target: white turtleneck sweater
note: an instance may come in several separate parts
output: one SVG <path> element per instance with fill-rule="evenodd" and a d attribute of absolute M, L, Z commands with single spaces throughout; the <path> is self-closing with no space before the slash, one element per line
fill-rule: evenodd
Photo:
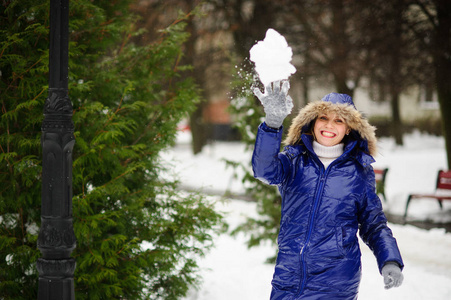
<path fill-rule="evenodd" d="M 326 169 L 335 159 L 339 157 L 343 154 L 344 144 L 342 143 L 332 146 L 324 146 L 315 141 L 313 143 L 313 149 L 316 154 L 320 160 L 323 164 Z"/>

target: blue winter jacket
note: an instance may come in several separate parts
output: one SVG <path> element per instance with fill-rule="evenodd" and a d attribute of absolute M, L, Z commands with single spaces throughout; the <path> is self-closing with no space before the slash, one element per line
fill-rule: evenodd
<path fill-rule="evenodd" d="M 278 186 L 282 198 L 281 219 L 278 241 L 279 250 L 272 282 L 271 300 L 320 299 L 357 299 L 357 295 L 361 276 L 360 250 L 357 235 L 358 230 L 362 239 L 375 254 L 380 271 L 387 261 L 397 262 L 402 269 L 403 263 L 396 241 L 387 225 L 387 220 L 383 212 L 380 200 L 375 192 L 375 177 L 371 164 L 375 160 L 368 154 L 364 153 L 365 141 L 351 140 L 345 146 L 343 154 L 325 169 L 312 147 L 312 136 L 302 134 L 300 143 L 296 145 L 286 146 L 283 152 L 279 152 L 283 129 L 275 130 L 263 123 L 259 126 L 252 162 L 255 177 L 266 183 Z"/>

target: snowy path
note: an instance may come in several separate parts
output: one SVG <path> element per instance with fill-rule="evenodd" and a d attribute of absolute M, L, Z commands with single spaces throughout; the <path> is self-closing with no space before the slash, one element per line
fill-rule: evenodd
<path fill-rule="evenodd" d="M 366 245 L 361 245 L 362 253 L 363 276 L 360 288 L 359 299 L 368 300 L 444 300 L 451 299 L 451 233 L 447 233 L 442 229 L 425 230 L 410 226 L 390 224 L 398 243 L 406 266 L 404 270 L 405 281 L 399 289 L 384 290 L 382 278 L 378 272 L 375 258 Z M 248 249 L 245 244 L 246 238 L 243 234 L 234 238 L 224 234 L 217 238 L 215 247 L 200 263 L 203 283 L 199 290 L 192 290 L 184 300 L 256 300 L 269 299 L 273 266 L 265 263 L 265 259 L 275 254 L 275 250 L 271 244 Z M 389 201 L 384 207 L 392 213 L 402 214 L 407 193 L 412 191 L 433 189 L 437 170 L 445 167 L 445 159 L 443 141 L 439 138 L 414 135 L 406 138 L 406 146 L 402 148 L 395 147 L 388 141 L 382 144 L 381 153 L 376 166 L 386 166 L 390 168 L 387 185 L 387 197 Z M 217 143 L 207 147 L 201 154 L 194 156 L 190 153 L 190 148 L 185 145 L 176 147 L 162 157 L 167 161 L 173 163 L 174 169 L 183 185 L 196 189 L 220 191 L 231 191 L 238 194 L 244 192 L 240 181 L 232 178 L 232 170 L 225 168 L 223 158 L 239 161 L 249 161 L 250 153 L 244 151 L 243 145 L 236 143 Z M 255 203 L 233 200 L 220 201 L 220 197 L 211 197 L 212 201 L 217 200 L 218 210 L 227 212 L 227 221 L 232 229 L 245 220 L 245 216 L 255 216 Z M 449 220 L 451 213 L 451 206 L 446 203 L 444 212 L 439 211 L 437 205 L 429 200 L 415 202 L 408 214 L 415 218 L 423 218 Z"/>

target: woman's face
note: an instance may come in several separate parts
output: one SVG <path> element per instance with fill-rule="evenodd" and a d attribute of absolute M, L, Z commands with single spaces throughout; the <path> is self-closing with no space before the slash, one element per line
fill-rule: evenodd
<path fill-rule="evenodd" d="M 347 125 L 342 118 L 338 117 L 335 113 L 323 113 L 318 116 L 315 122 L 314 127 L 314 133 L 317 142 L 324 146 L 333 146 L 339 144 L 347 133 L 350 133 Z"/>

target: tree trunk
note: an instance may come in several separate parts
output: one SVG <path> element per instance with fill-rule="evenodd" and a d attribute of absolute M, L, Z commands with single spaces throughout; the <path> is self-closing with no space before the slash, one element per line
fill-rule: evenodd
<path fill-rule="evenodd" d="M 435 39 L 434 60 L 436 75 L 437 89 L 438 99 L 440 104 L 443 128 L 443 135 L 445 139 L 448 163 L 447 167 L 451 171 L 451 87 L 450 83 L 451 77 L 451 59 L 450 55 L 451 51 L 451 2 L 448 0 L 442 0 L 437 2 L 437 23 Z"/>
<path fill-rule="evenodd" d="M 301 103 L 301 107 L 303 107 L 309 103 L 309 82 L 308 78 L 309 78 L 307 74 L 305 74 L 302 80 L 302 86 L 303 102 Z"/>
<path fill-rule="evenodd" d="M 403 145 L 403 124 L 400 116 L 399 97 L 403 82 L 399 79 L 403 77 L 400 73 L 401 67 L 401 59 L 403 59 L 401 54 L 402 40 L 402 24 L 403 22 L 402 15 L 404 8 L 402 3 L 398 2 L 394 11 L 393 34 L 394 40 L 392 46 L 392 50 L 390 53 L 390 65 L 389 84 L 392 115 L 392 133 L 394 137 L 396 145 L 401 146 Z"/>
<path fill-rule="evenodd" d="M 391 125 L 392 129 L 392 133 L 394 137 L 396 145 L 402 146 L 403 144 L 403 125 L 400 117 L 399 98 L 399 93 L 395 91 L 391 93 L 391 99 L 392 119 L 392 123 Z"/>
<path fill-rule="evenodd" d="M 205 106 L 205 102 L 201 102 L 197 107 L 195 111 L 191 114 L 190 119 L 190 126 L 192 137 L 192 150 L 194 154 L 200 153 L 207 142 L 207 127 L 203 119 L 203 111 Z"/>
<path fill-rule="evenodd" d="M 200 153 L 207 142 L 207 126 L 204 121 L 203 114 L 208 98 L 206 101 L 202 100 L 202 102 L 198 104 L 195 111 L 190 116 L 190 125 L 192 140 L 192 149 L 194 154 Z M 196 54 L 195 49 L 195 44 L 198 37 L 193 19 L 193 14 L 187 20 L 186 31 L 191 35 L 185 44 L 186 49 L 185 58 L 188 64 L 194 67 Z M 203 77 L 204 70 L 197 65 L 196 72 L 191 72 L 191 75 L 199 86 L 204 86 Z M 194 0 L 188 0 L 186 3 L 188 12 L 192 11 L 195 7 L 197 2 Z M 204 90 L 201 95 L 203 99 L 206 99 Z"/>
<path fill-rule="evenodd" d="M 303 101 L 304 102 L 300 103 L 302 108 L 303 107 L 309 103 L 309 87 L 310 71 L 311 73 L 310 66 L 310 58 L 309 51 L 310 51 L 308 42 L 307 44 L 306 42 L 306 47 L 304 57 L 304 62 L 302 70 L 301 68 L 302 75 L 301 79 L 302 87 L 302 91 Z"/>
<path fill-rule="evenodd" d="M 229 6 L 233 6 L 233 11 L 229 17 L 230 19 L 234 40 L 235 49 L 239 57 L 244 58 L 249 57 L 249 51 L 257 40 L 262 40 L 265 38 L 265 34 L 268 29 L 272 27 L 275 19 L 275 2 L 268 0 L 263 0 L 255 1 L 251 17 L 246 18 L 243 14 L 243 6 L 245 1 L 240 0 L 238 1 L 230 1 Z"/>
<path fill-rule="evenodd" d="M 348 70 L 350 70 L 348 54 L 349 48 L 347 44 L 348 39 L 346 31 L 347 24 L 346 23 L 346 17 L 344 11 L 344 4 L 342 0 L 337 1 L 333 1 L 333 12 L 332 23 L 333 21 L 332 30 L 333 32 L 331 45 L 333 54 L 333 58 L 331 62 L 331 68 L 334 78 L 335 85 L 337 92 L 347 94 L 353 98 L 353 90 L 347 84 L 349 74 Z"/>
<path fill-rule="evenodd" d="M 448 170 L 451 170 L 451 93 L 449 83 L 441 82 L 440 84 L 438 79 L 437 86 L 438 97 L 441 108 L 442 125 L 443 127 L 442 129 L 445 140 L 447 159 L 447 166 Z M 451 64 L 448 64 L 447 70 L 437 70 L 437 73 L 448 73 L 446 74 L 437 74 L 437 79 L 439 76 L 442 77 L 451 78 Z"/>

